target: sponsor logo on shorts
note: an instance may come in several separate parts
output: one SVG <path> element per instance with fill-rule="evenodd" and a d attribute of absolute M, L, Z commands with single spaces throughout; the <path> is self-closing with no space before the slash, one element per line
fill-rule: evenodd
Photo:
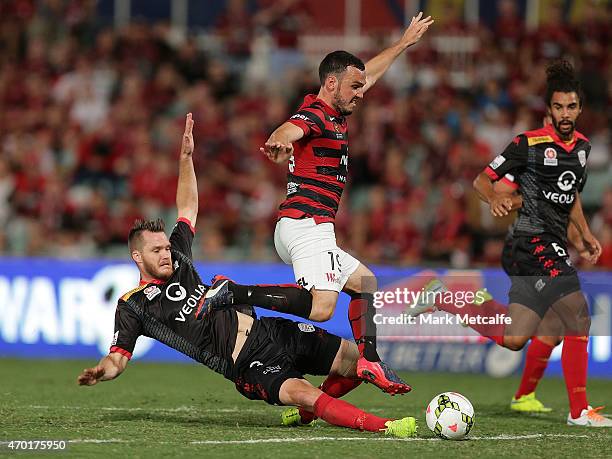
<path fill-rule="evenodd" d="M 113 339 L 111 343 L 111 346 L 115 346 L 117 344 L 119 331 L 116 331 L 113 337 Z"/>
<path fill-rule="evenodd" d="M 149 299 L 147 300 L 151 300 L 161 293 L 161 291 L 157 286 L 153 285 L 148 287 L 143 291 L 144 295 Z"/>
<path fill-rule="evenodd" d="M 545 287 L 546 283 L 541 279 L 539 279 L 535 284 L 535 289 L 539 292 L 541 292 L 544 287 Z"/>
<path fill-rule="evenodd" d="M 269 366 L 264 369 L 262 373 L 265 374 L 275 374 L 280 372 L 281 371 L 281 367 L 280 365 L 277 365 L 273 366 Z"/>
<path fill-rule="evenodd" d="M 305 279 L 305 277 L 302 277 L 295 282 L 300 286 L 304 288 L 306 288 L 309 284 Z"/>
<path fill-rule="evenodd" d="M 303 323 L 298 323 L 298 327 L 300 330 L 301 331 L 306 333 L 313 332 L 315 331 L 315 327 L 311 324 Z"/>
<path fill-rule="evenodd" d="M 340 284 L 340 279 L 338 275 L 335 273 L 333 272 L 329 273 L 330 272 L 326 273 L 326 277 L 328 282 L 332 282 L 335 283 Z"/>

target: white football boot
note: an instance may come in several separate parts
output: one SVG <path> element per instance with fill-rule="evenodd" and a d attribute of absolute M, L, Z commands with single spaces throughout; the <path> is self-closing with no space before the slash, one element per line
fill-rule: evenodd
<path fill-rule="evenodd" d="M 600 427 L 612 427 L 612 420 L 606 417 L 599 414 L 598 411 L 602 410 L 604 406 L 595 408 L 588 406 L 587 409 L 583 409 L 580 416 L 577 418 L 572 418 L 570 413 L 568 415 L 567 424 L 571 426 Z"/>

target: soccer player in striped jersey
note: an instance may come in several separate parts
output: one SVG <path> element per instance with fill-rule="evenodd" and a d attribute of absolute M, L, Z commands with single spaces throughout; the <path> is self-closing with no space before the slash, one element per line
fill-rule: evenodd
<path fill-rule="evenodd" d="M 388 394 L 405 393 L 411 390 L 410 386 L 400 379 L 394 371 L 381 361 L 376 348 L 376 328 L 374 321 L 373 295 L 377 287 L 375 276 L 366 266 L 337 246 L 334 225 L 338 205 L 347 179 L 349 158 L 347 118 L 362 100 L 365 94 L 407 48 L 417 43 L 434 20 L 420 13 L 412 21 L 399 40 L 364 64 L 359 58 L 345 51 L 335 51 L 325 57 L 319 67 L 320 89 L 318 94 L 307 95 L 298 111 L 273 132 L 261 150 L 274 163 L 288 162 L 287 197 L 281 205 L 274 237 L 275 247 L 283 262 L 293 265 L 297 285 L 267 286 L 248 286 L 238 285 L 226 279 L 218 279 L 213 285 L 205 301 L 205 308 L 225 307 L 232 304 L 244 304 L 255 305 L 320 322 L 328 321 L 333 315 L 340 290 L 351 296 L 348 315 L 354 337 L 360 353 L 357 371 L 359 377 L 376 385 Z"/>

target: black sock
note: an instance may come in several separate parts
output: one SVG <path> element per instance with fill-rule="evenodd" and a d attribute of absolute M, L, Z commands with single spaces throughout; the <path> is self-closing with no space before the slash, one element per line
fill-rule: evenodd
<path fill-rule="evenodd" d="M 308 319 L 312 309 L 312 296 L 308 290 L 298 286 L 287 286 L 273 285 L 269 286 L 247 285 L 249 286 L 230 283 L 229 288 L 232 292 L 234 296 L 233 304 L 246 304 L 260 307 L 271 310 L 290 314 Z"/>

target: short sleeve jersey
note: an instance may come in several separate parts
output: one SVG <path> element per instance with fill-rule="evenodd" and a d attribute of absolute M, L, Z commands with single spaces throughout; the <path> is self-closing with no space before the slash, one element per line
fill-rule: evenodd
<path fill-rule="evenodd" d="M 287 185 L 287 197 L 280 207 L 279 218 L 286 217 L 293 218 L 312 217 L 316 223 L 333 222 L 338 209 L 339 203 L 347 180 L 349 156 L 348 151 L 348 128 L 346 118 L 314 95 L 307 95 L 299 110 L 287 120 L 304 131 L 303 138 L 294 143 L 294 153 L 288 162 Z"/>
<path fill-rule="evenodd" d="M 232 309 L 215 311 L 207 315 L 201 320 L 195 320 L 195 313 L 204 300 L 208 286 L 203 283 L 193 265 L 191 247 L 194 235 L 193 229 L 187 220 L 178 219 L 170 237 L 172 260 L 174 270 L 172 276 L 165 282 L 158 281 L 144 282 L 136 288 L 122 296 L 118 303 L 115 316 L 115 331 L 110 351 L 121 353 L 131 359 L 137 339 L 141 335 L 151 337 L 208 366 L 212 369 L 226 376 L 231 373 L 232 363 L 231 355 L 235 345 L 237 330 L 237 313 Z"/>
<path fill-rule="evenodd" d="M 502 179 L 516 184 L 523 199 L 523 206 L 519 209 L 514 234 L 518 236 L 548 233 L 565 241 L 570 212 L 576 199 L 576 193 L 581 192 L 587 180 L 587 161 L 591 147 L 587 137 L 576 131 L 572 142 L 568 144 L 559 138 L 551 124 L 541 129 L 526 132 L 516 137 L 503 153 L 496 157 L 484 171 L 494 181 Z"/>

